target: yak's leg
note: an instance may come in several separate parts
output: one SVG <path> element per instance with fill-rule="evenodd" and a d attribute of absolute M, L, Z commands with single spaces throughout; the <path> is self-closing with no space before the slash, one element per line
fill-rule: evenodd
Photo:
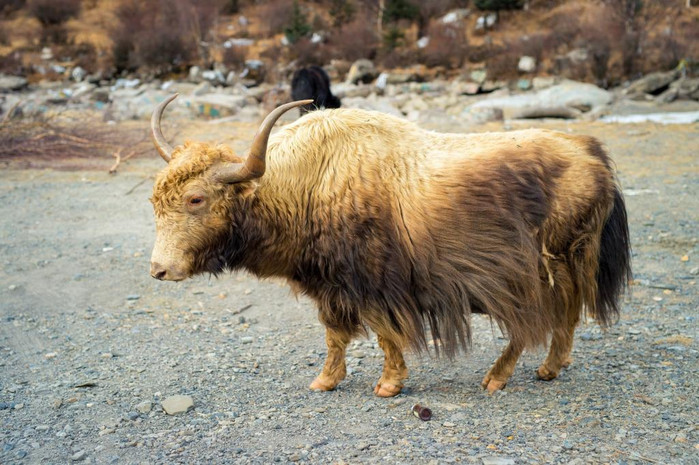
<path fill-rule="evenodd" d="M 326 342 L 328 350 L 326 361 L 321 374 L 310 384 L 310 389 L 317 391 L 328 391 L 333 390 L 346 375 L 346 371 L 345 356 L 346 348 L 351 339 L 351 335 L 347 333 L 335 331 L 326 327 Z"/>
<path fill-rule="evenodd" d="M 537 370 L 536 372 L 539 379 L 548 381 L 557 377 L 561 368 L 569 366 L 572 361 L 571 354 L 574 336 L 574 332 L 580 317 L 578 309 L 574 309 L 569 315 L 568 321 L 555 330 L 553 334 L 550 349 L 547 358 Z"/>
<path fill-rule="evenodd" d="M 404 360 L 400 346 L 393 341 L 378 334 L 378 342 L 385 355 L 384 365 L 382 375 L 373 392 L 380 397 L 391 397 L 399 394 L 403 386 L 403 380 L 408 377 L 408 371 L 406 366 Z"/>
<path fill-rule="evenodd" d="M 510 376 L 514 371 L 517 361 L 523 350 L 522 344 L 515 344 L 511 340 L 499 358 L 498 358 L 481 383 L 483 388 L 487 390 L 489 394 L 493 394 L 497 390 L 504 389 Z"/>

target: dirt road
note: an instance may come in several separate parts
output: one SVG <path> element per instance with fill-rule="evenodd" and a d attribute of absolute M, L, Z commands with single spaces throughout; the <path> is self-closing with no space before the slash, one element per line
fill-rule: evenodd
<path fill-rule="evenodd" d="M 635 282 L 632 294 L 624 300 L 621 321 L 606 332 L 590 321 L 576 332 L 573 365 L 553 382 L 536 381 L 534 372 L 545 353 L 525 353 L 505 391 L 490 397 L 480 390 L 479 382 L 506 342 L 487 320 L 475 317 L 473 351 L 452 362 L 426 357 L 407 357 L 410 374 L 404 393 L 393 399 L 375 398 L 371 391 L 380 374 L 382 354 L 374 338 L 354 342 L 348 356 L 349 377 L 332 393 L 314 393 L 306 388 L 321 368 L 325 352 L 323 330 L 309 301 L 295 299 L 283 283 L 260 281 L 243 274 L 214 279 L 202 277 L 180 283 L 162 283 L 149 278 L 148 267 L 154 232 L 150 202 L 151 176 L 162 166 L 159 157 L 128 160 L 114 177 L 106 173 L 113 160 L 104 159 L 104 169 L 75 171 L 3 169 L 0 177 L 0 463 L 316 463 L 699 463 L 697 316 L 699 193 L 699 126 L 609 125 L 598 123 L 549 124 L 550 127 L 598 136 L 612 149 L 626 194 L 633 242 Z M 164 414 L 160 401 L 178 393 L 193 397 L 194 408 L 178 416 Z M 409 413 L 416 401 L 433 409 L 433 420 L 424 423 Z M 212 137 L 228 128 L 209 126 L 191 131 Z"/>

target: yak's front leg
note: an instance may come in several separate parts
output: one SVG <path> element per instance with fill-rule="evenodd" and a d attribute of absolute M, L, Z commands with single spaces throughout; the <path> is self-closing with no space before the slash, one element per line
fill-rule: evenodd
<path fill-rule="evenodd" d="M 488 373 L 484 378 L 482 382 L 482 387 L 487 390 L 489 394 L 493 394 L 495 391 L 503 389 L 506 385 L 509 378 L 514 371 L 517 361 L 524 348 L 519 344 L 514 344 L 511 340 L 504 351 L 491 368 Z"/>
<path fill-rule="evenodd" d="M 326 327 L 326 342 L 328 350 L 327 357 L 322 372 L 310 385 L 310 389 L 317 391 L 328 391 L 332 390 L 345 378 L 346 374 L 345 354 L 347 346 L 351 339 L 351 335 L 343 332 L 339 332 Z"/>
<path fill-rule="evenodd" d="M 384 352 L 385 356 L 384 366 L 382 375 L 377 385 L 374 390 L 375 394 L 380 397 L 391 397 L 399 394 L 403 386 L 403 380 L 408 377 L 408 371 L 404 361 L 401 349 L 395 342 L 379 335 L 378 340 L 380 346 Z"/>

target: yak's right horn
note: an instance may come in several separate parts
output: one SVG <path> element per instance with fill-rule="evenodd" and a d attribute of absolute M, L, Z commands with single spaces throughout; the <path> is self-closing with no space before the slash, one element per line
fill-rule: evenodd
<path fill-rule="evenodd" d="M 278 107 L 268 114 L 262 123 L 255 136 L 249 153 L 243 165 L 233 164 L 219 174 L 218 179 L 224 183 L 231 184 L 261 177 L 264 173 L 266 168 L 266 164 L 265 160 L 266 156 L 267 144 L 271 131 L 276 121 L 286 112 L 291 109 L 314 102 L 312 99 L 296 101 L 284 104 Z"/>

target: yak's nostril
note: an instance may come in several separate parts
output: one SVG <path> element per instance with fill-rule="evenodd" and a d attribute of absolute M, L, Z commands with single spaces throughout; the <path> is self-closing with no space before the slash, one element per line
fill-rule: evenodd
<path fill-rule="evenodd" d="M 167 273 L 167 271 L 160 264 L 156 263 L 152 263 L 151 266 L 151 276 L 156 279 L 161 280 L 162 280 L 166 277 Z"/>
<path fill-rule="evenodd" d="M 166 271 L 165 270 L 161 270 L 153 275 L 153 277 L 159 280 L 163 280 L 164 279 L 166 275 Z"/>

